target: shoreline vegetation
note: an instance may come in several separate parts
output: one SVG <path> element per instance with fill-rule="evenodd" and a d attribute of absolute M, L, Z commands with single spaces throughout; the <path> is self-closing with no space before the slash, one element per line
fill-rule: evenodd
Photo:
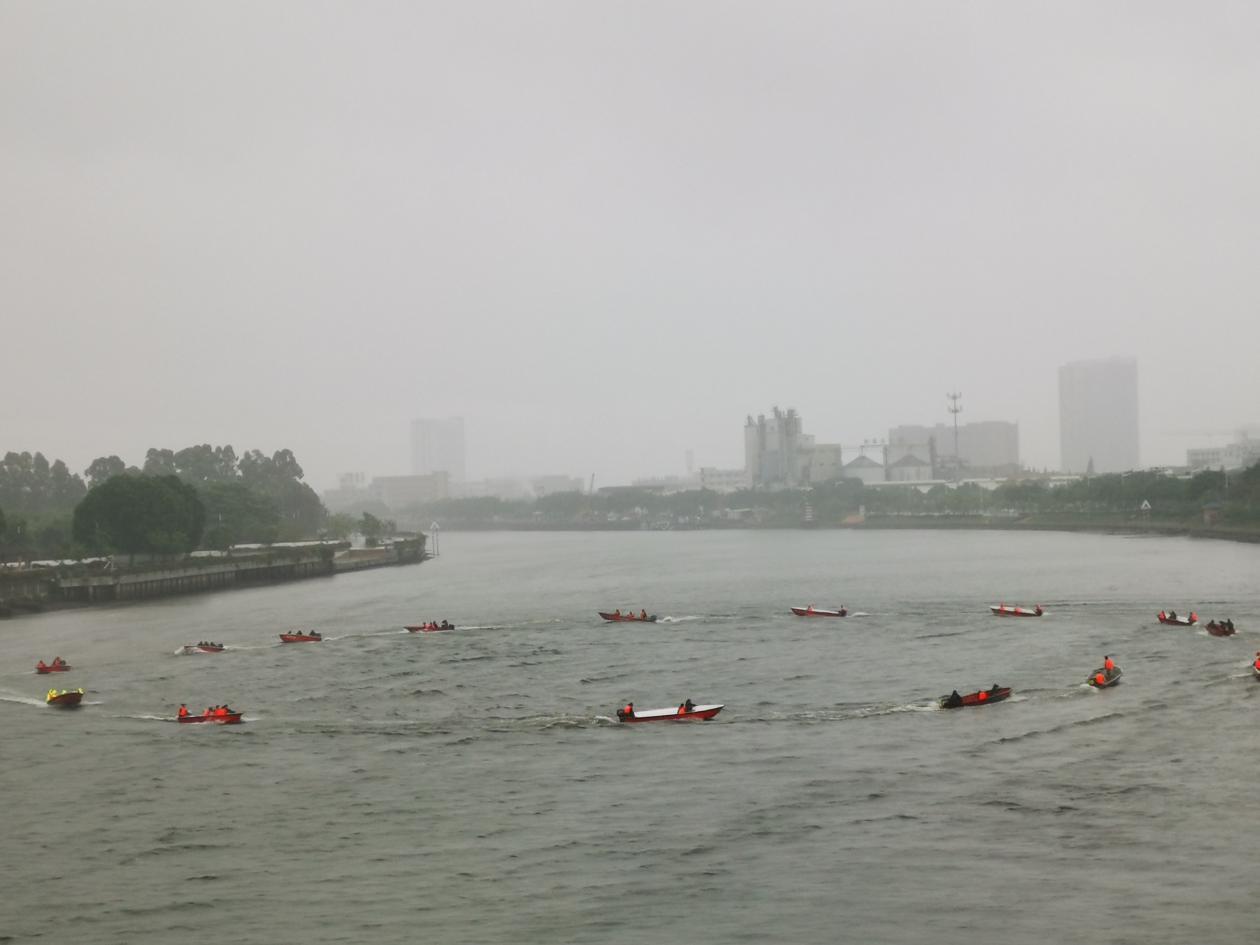
<path fill-rule="evenodd" d="M 857 480 L 840 480 L 800 490 L 717 492 L 702 490 L 671 492 L 631 487 L 604 488 L 595 493 L 560 493 L 529 500 L 485 498 L 451 499 L 396 510 L 399 523 L 417 529 L 435 521 L 445 531 L 476 530 L 677 530 L 746 528 L 831 529 L 896 529 L 900 528 L 1038 530 L 1196 536 L 1248 542 L 1260 541 L 1260 467 L 1259 463 L 1245 470 L 1177 475 L 1157 470 L 1083 477 L 1071 482 L 1032 476 L 1010 479 L 991 488 L 967 481 L 916 486 L 911 483 L 865 485 Z"/>

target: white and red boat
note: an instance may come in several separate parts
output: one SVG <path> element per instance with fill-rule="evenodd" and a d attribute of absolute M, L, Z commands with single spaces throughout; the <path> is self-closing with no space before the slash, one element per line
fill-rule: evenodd
<path fill-rule="evenodd" d="M 638 615 L 633 613 L 607 612 L 597 612 L 602 619 L 609 622 L 657 622 L 658 618 L 657 615 L 646 615 L 644 611 Z"/>
<path fill-rule="evenodd" d="M 319 632 L 313 631 L 299 631 L 301 632 L 280 633 L 279 636 L 282 643 L 289 643 L 318 642 L 322 641 L 322 636 Z"/>
<path fill-rule="evenodd" d="M 1160 624 L 1169 624 L 1183 626 L 1192 626 L 1198 623 L 1197 614 L 1192 612 L 1189 617 L 1183 616 L 1178 616 L 1161 611 L 1157 616 Z"/>
<path fill-rule="evenodd" d="M 1044 612 L 1039 604 L 1032 608 L 1027 608 L 1020 606 L 1008 606 L 1003 604 L 989 606 L 991 611 L 995 616 L 1012 617 L 1041 617 Z"/>
<path fill-rule="evenodd" d="M 404 629 L 411 633 L 424 632 L 441 632 L 455 630 L 455 625 L 444 622 L 441 624 L 431 622 L 419 625 L 405 625 Z"/>
<path fill-rule="evenodd" d="M 185 644 L 182 649 L 183 653 L 188 655 L 199 654 L 219 654 L 224 652 L 224 645 L 216 643 L 200 643 L 196 644 Z"/>
<path fill-rule="evenodd" d="M 625 708 L 617 709 L 617 715 L 619 721 L 627 723 L 662 721 L 703 721 L 713 719 L 725 706 L 721 704 L 693 705 L 689 710 L 681 705 L 676 707 L 644 710 L 635 709 L 632 714 L 627 714 Z"/>
<path fill-rule="evenodd" d="M 182 724 L 204 723 L 225 725 L 240 724 L 244 714 L 240 712 L 230 711 L 225 714 L 204 713 L 200 715 L 189 715 L 177 717 L 177 721 Z"/>
<path fill-rule="evenodd" d="M 805 607 L 800 607 L 794 606 L 790 608 L 794 615 L 804 617 L 821 617 L 842 618 L 848 616 L 847 608 L 841 607 L 836 610 L 815 608 L 812 604 Z"/>

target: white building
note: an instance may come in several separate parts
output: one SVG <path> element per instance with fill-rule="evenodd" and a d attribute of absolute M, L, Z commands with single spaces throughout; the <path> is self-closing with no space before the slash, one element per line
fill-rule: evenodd
<path fill-rule="evenodd" d="M 453 484 L 466 480 L 466 454 L 463 418 L 444 419 L 416 419 L 411 422 L 411 466 L 413 475 L 424 475 L 441 472 L 446 473 Z"/>
<path fill-rule="evenodd" d="M 1240 440 L 1222 447 L 1187 449 L 1187 465 L 1193 472 L 1209 469 L 1219 469 L 1230 470 L 1250 467 L 1260 461 L 1260 439 L 1254 439 L 1245 434 Z"/>
<path fill-rule="evenodd" d="M 1123 472 L 1139 467 L 1139 426 L 1137 364 L 1134 358 L 1109 358 L 1111 359 L 1073 362 L 1059 368 L 1061 467 L 1067 473 L 1085 473 L 1092 466 L 1095 473 Z"/>
<path fill-rule="evenodd" d="M 421 505 L 447 498 L 449 494 L 449 480 L 446 472 L 438 472 L 426 475 L 375 477 L 366 491 L 396 513 L 415 505 Z"/>
<path fill-rule="evenodd" d="M 844 477 L 843 449 L 840 444 L 816 444 L 808 452 L 805 478 L 809 485 L 838 480 Z"/>
<path fill-rule="evenodd" d="M 864 455 L 859 455 L 844 466 L 844 478 L 857 479 L 866 484 L 882 483 L 886 480 L 885 469 L 884 465 Z"/>
<path fill-rule="evenodd" d="M 713 467 L 700 467 L 700 488 L 720 493 L 730 493 L 750 488 L 750 482 L 747 471 L 742 469 L 732 469 L 726 470 Z"/>
<path fill-rule="evenodd" d="M 747 417 L 745 428 L 745 467 L 753 488 L 781 487 L 796 488 L 803 484 L 803 455 L 812 445 L 812 438 L 803 434 L 800 416 L 791 408 L 785 411 L 775 407 L 770 418 L 760 414 L 755 422 L 751 416 Z"/>
<path fill-rule="evenodd" d="M 959 425 L 957 433 L 957 454 L 963 466 L 975 469 L 1019 469 L 1019 452 L 1018 423 L 1003 421 L 978 421 Z M 889 430 L 889 463 L 895 463 L 909 452 L 932 465 L 942 462 L 951 466 L 955 460 L 954 426 L 941 423 L 932 426 L 916 425 L 902 425 Z"/>

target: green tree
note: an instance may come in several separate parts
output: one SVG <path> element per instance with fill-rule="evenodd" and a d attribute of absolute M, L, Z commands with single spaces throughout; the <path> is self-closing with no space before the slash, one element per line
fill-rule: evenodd
<path fill-rule="evenodd" d="M 93 460 L 84 472 L 89 484 L 89 488 L 95 488 L 117 475 L 123 475 L 126 471 L 126 465 L 116 454 L 106 457 L 99 457 Z"/>
<path fill-rule="evenodd" d="M 240 482 L 210 482 L 197 490 L 204 504 L 207 524 L 202 544 L 207 548 L 225 549 L 235 544 L 251 542 L 270 543 L 276 541 L 279 532 L 280 516 L 275 502 L 268 497 L 255 492 Z"/>
<path fill-rule="evenodd" d="M 196 548 L 201 538 L 205 522 L 205 510 L 195 488 L 172 476 L 117 476 L 90 492 L 74 510 L 72 533 L 75 540 L 92 550 L 160 554 L 184 553 Z"/>

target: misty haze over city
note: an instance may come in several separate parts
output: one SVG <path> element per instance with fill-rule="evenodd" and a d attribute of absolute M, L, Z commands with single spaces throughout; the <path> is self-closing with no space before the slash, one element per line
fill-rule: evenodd
<path fill-rule="evenodd" d="M 952 423 L 946 393 L 962 392 L 960 422 L 1017 422 L 1022 464 L 1060 469 L 1059 368 L 1068 362 L 1118 356 L 1137 360 L 1141 464 L 1184 464 L 1186 448 L 1220 444 L 1257 417 L 1254 221 L 1260 213 L 1255 40 L 1260 10 L 1250 5 L 768 4 L 554 4 L 241 5 L 5 3 L 0 9 L 0 264 L 9 396 L 3 411 L 4 448 L 63 457 L 76 472 L 102 454 L 140 465 L 148 448 L 208 443 L 294 452 L 317 490 L 351 470 L 374 476 L 412 473 L 410 425 L 415 418 L 463 418 L 469 478 L 553 473 L 609 485 L 701 466 L 740 467 L 746 417 L 794 407 L 820 442 L 859 445 L 900 425 Z"/>

